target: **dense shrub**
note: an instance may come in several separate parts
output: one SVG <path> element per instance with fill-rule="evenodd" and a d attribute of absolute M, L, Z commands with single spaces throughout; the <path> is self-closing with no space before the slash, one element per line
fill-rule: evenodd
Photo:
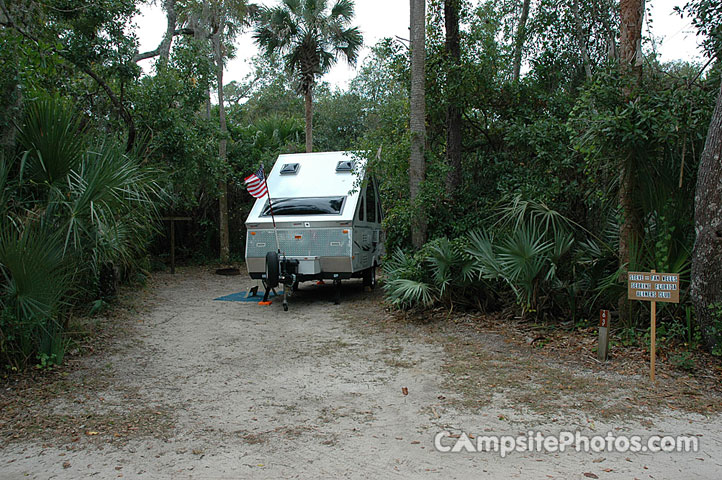
<path fill-rule="evenodd" d="M 127 275 L 143 261 L 145 247 L 156 226 L 157 209 L 164 197 L 156 182 L 156 172 L 145 167 L 132 153 L 127 154 L 114 142 L 93 140 L 82 128 L 81 117 L 66 103 L 57 99 L 29 101 L 18 136 L 20 147 L 16 158 L 0 158 L 0 362 L 17 369 L 36 361 L 45 364 L 59 363 L 62 359 L 65 345 L 63 334 L 70 310 L 77 304 L 110 294 L 118 276 Z"/>

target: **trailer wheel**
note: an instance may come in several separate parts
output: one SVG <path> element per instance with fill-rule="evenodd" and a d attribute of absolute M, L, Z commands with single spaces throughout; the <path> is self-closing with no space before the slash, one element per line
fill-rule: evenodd
<path fill-rule="evenodd" d="M 363 285 L 366 287 L 370 287 L 371 289 L 375 288 L 376 284 L 376 266 L 364 270 L 363 275 Z"/>
<path fill-rule="evenodd" d="M 277 252 L 269 251 L 266 255 L 266 284 L 267 288 L 272 289 L 278 286 L 279 282 L 279 261 Z"/>

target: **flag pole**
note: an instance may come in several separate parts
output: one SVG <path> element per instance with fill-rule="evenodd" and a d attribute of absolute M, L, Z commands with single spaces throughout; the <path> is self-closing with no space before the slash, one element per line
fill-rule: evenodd
<path fill-rule="evenodd" d="M 270 211 L 272 219 L 274 231 L 277 247 L 277 252 L 280 256 L 281 251 L 280 246 L 274 214 L 273 210 L 271 197 L 270 192 L 268 188 L 267 179 L 264 171 L 264 182 L 268 196 L 269 206 Z"/>

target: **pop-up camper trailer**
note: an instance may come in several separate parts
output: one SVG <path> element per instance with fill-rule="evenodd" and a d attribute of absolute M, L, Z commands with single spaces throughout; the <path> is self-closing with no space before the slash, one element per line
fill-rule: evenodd
<path fill-rule="evenodd" d="M 333 280 L 336 288 L 336 302 L 339 299 L 341 279 L 363 278 L 366 286 L 375 287 L 375 273 L 383 251 L 382 216 L 376 183 L 373 178 L 366 178 L 364 161 L 354 158 L 349 151 L 280 155 L 267 178 L 269 195 L 257 199 L 247 219 L 246 264 L 251 278 L 262 280 L 266 289 L 265 302 L 269 291 L 280 284 L 284 284 L 284 309 L 287 309 L 286 291 L 297 289 L 298 283 L 313 280 Z M 273 218 L 277 227 L 274 232 Z"/>

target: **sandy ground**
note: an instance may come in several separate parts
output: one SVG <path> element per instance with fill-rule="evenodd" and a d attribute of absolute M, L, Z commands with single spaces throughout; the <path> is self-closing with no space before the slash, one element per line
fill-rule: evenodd
<path fill-rule="evenodd" d="M 473 361 L 486 362 L 486 370 L 464 372 L 450 347 L 459 337 L 412 324 L 386 329 L 380 319 L 386 317 L 379 293 L 366 293 L 356 281 L 345 284 L 342 305 L 333 306 L 331 286 L 303 285 L 286 313 L 278 300 L 269 308 L 250 303 L 213 301 L 217 297 L 244 289 L 250 281 L 241 277 L 221 277 L 204 270 L 190 269 L 176 275 L 156 274 L 136 312 L 126 317 L 128 329 L 111 350 L 86 357 L 72 371 L 40 411 L 66 425 L 54 432 L 52 422 L 4 443 L 0 463 L 0 478 L 379 478 L 655 478 L 719 478 L 722 473 L 722 419 L 718 416 L 666 411 L 623 417 L 596 416 L 594 406 L 580 407 L 571 396 L 568 403 L 546 411 L 533 407 L 546 401 L 542 394 L 525 396 L 523 401 L 513 398 L 519 390 L 498 388 L 485 377 L 499 379 L 516 368 L 514 362 L 500 361 L 498 356 L 519 356 L 519 361 L 535 369 L 534 358 L 508 348 L 501 339 L 483 340 L 488 356 Z M 696 435 L 702 449 L 695 453 L 513 453 L 502 459 L 498 453 L 438 453 L 434 448 L 434 435 L 440 431 L 517 435 L 533 430 L 552 435 L 567 429 L 585 434 Z M 486 384 L 484 401 L 476 401 L 477 390 L 457 388 L 461 383 Z M 596 380 L 615 384 L 615 378 L 609 375 Z"/>

